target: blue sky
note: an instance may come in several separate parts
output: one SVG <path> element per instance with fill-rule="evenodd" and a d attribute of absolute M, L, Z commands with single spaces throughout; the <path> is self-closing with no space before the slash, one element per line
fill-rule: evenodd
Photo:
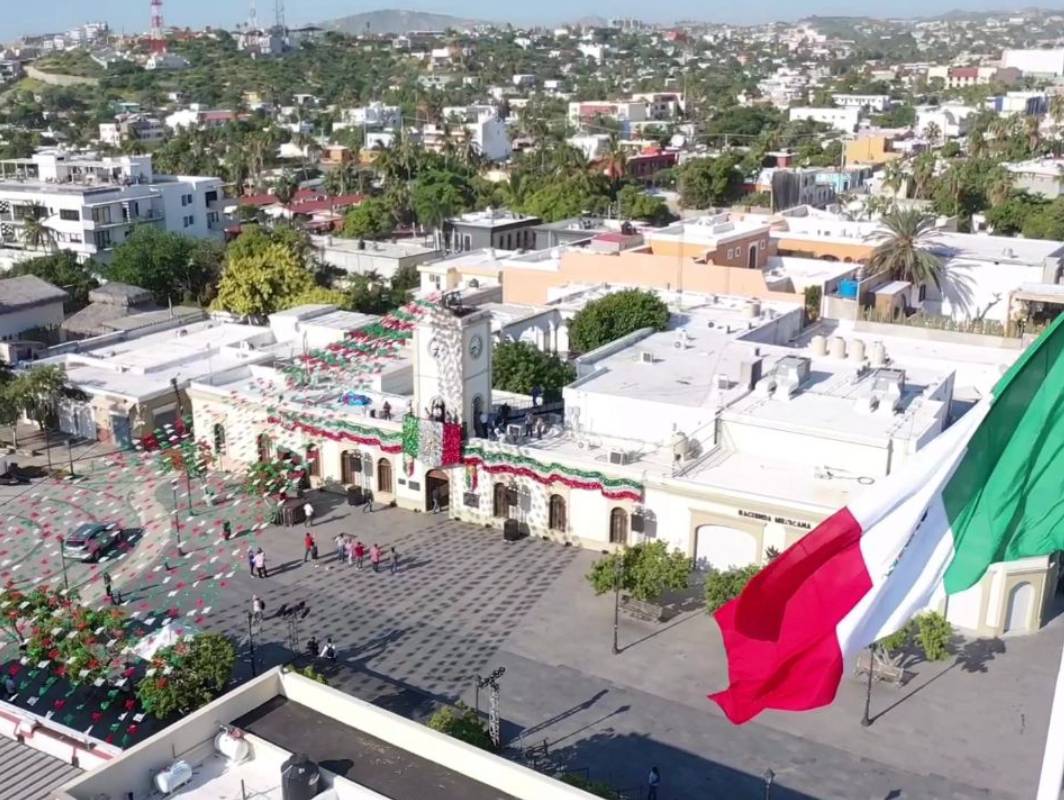
<path fill-rule="evenodd" d="M 677 0 L 653 6 L 652 14 L 643 0 L 581 0 L 545 0 L 528 7 L 529 12 L 510 18 L 515 22 L 556 22 L 592 14 L 603 16 L 630 15 L 654 21 L 670 21 L 683 18 L 730 22 L 762 22 L 777 19 L 791 19 L 810 14 L 868 14 L 929 15 L 960 7 L 970 10 L 1020 8 L 1032 5 L 1031 0 L 896 0 L 889 4 L 865 0 L 763 0 L 739 4 L 717 0 Z M 91 19 L 106 19 L 117 31 L 136 32 L 148 28 L 149 0 L 47 0 L 31 2 L 0 0 L 0 6 L 8 6 L 9 13 L 0 15 L 0 40 L 10 40 L 21 34 L 62 30 Z M 397 7 L 498 20 L 501 12 L 521 13 L 512 6 L 502 6 L 495 0 L 452 0 L 448 2 L 399 2 L 360 3 L 349 0 L 286 0 L 289 23 L 309 22 L 386 7 Z M 167 24 L 198 27 L 209 24 L 229 27 L 247 18 L 248 0 L 163 0 Z M 257 0 L 260 19 L 272 16 L 274 0 Z M 1043 7 L 1064 7 L 1060 2 L 1044 2 Z"/>

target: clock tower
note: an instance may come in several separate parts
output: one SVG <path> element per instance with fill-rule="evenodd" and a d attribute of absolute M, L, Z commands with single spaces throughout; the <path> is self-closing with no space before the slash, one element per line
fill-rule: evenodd
<path fill-rule="evenodd" d="M 413 340 L 414 356 L 414 412 L 421 417 L 440 408 L 448 415 L 457 416 L 458 421 L 466 423 L 466 429 L 471 435 L 478 414 L 489 409 L 491 403 L 492 361 L 491 319 L 488 312 L 454 304 L 431 307 L 415 327 Z"/>

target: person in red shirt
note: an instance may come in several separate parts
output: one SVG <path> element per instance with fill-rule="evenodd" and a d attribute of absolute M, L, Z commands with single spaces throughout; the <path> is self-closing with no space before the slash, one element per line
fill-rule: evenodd
<path fill-rule="evenodd" d="M 315 548 L 315 542 L 312 534 L 308 531 L 305 535 L 304 542 L 305 548 L 304 563 L 311 557 Z"/>
<path fill-rule="evenodd" d="M 367 550 L 361 541 L 357 541 L 354 550 L 355 560 L 357 568 L 361 570 L 363 566 L 363 561 Z"/>

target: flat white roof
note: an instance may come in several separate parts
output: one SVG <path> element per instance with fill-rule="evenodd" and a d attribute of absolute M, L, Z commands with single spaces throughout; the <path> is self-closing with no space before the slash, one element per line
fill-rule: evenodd
<path fill-rule="evenodd" d="M 767 232 L 770 222 L 768 217 L 760 218 L 751 216 L 743 217 L 728 213 L 682 220 L 660 229 L 645 228 L 641 231 L 648 241 L 661 240 L 682 240 L 686 243 L 714 246 L 720 242 L 743 237 L 762 231 Z"/>
<path fill-rule="evenodd" d="M 439 252 L 437 248 L 427 246 L 418 242 L 410 241 L 383 242 L 379 241 L 365 241 L 363 247 L 359 247 L 359 240 L 333 237 L 312 237 L 314 246 L 328 251 L 337 251 L 354 254 L 385 258 L 400 258 L 434 253 Z"/>

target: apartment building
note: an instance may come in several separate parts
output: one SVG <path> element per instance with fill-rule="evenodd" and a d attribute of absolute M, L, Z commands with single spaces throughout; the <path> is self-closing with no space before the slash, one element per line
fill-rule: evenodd
<path fill-rule="evenodd" d="M 590 124 L 600 118 L 612 120 L 620 124 L 621 134 L 626 137 L 630 132 L 633 123 L 645 122 L 649 120 L 647 102 L 631 100 L 625 101 L 570 102 L 568 109 L 568 118 L 571 125 L 579 127 Z"/>
<path fill-rule="evenodd" d="M 790 108 L 789 117 L 790 121 L 808 120 L 828 125 L 837 130 L 852 134 L 856 129 L 860 119 L 861 108 L 852 106 L 839 108 L 801 107 Z"/>
<path fill-rule="evenodd" d="M 360 107 L 341 110 L 341 118 L 333 126 L 333 130 L 341 130 L 347 128 L 359 128 L 376 131 L 387 129 L 399 129 L 402 125 L 402 114 L 399 106 L 387 105 L 376 101 Z"/>
<path fill-rule="evenodd" d="M 865 109 L 872 112 L 881 113 L 890 108 L 893 104 L 889 95 L 881 94 L 833 94 L 832 98 L 837 107 Z"/>
<path fill-rule="evenodd" d="M 154 225 L 179 234 L 199 238 L 221 238 L 223 230 L 221 211 L 223 196 L 222 180 L 212 177 L 160 175 L 153 171 L 151 155 L 105 157 L 52 150 L 42 151 L 29 158 L 0 160 L 0 264 L 16 262 L 53 246 L 74 252 L 80 260 L 109 260 L 114 248 L 130 237 L 139 225 Z M 28 242 L 25 223 L 32 218 L 43 221 L 49 242 Z"/>
<path fill-rule="evenodd" d="M 160 144 L 166 135 L 166 127 L 162 121 L 156 118 L 137 113 L 119 114 L 112 123 L 100 123 L 98 137 L 101 143 L 120 148 L 125 142 L 137 142 L 149 145 Z"/>
<path fill-rule="evenodd" d="M 1007 49 L 1003 51 L 1001 63 L 1003 67 L 1017 69 L 1025 75 L 1052 77 L 1064 76 L 1064 49 Z"/>

